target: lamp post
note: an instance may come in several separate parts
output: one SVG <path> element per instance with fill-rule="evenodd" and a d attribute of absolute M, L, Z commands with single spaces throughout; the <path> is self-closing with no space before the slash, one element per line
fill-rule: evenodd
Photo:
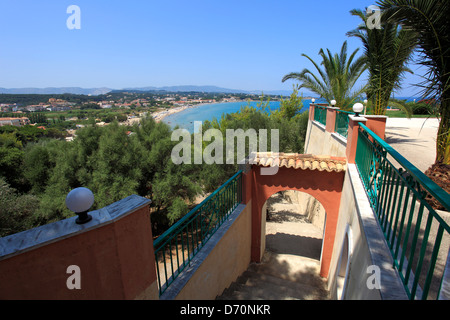
<path fill-rule="evenodd" d="M 312 98 L 311 101 L 313 105 L 315 102 L 315 98 Z"/>
<path fill-rule="evenodd" d="M 336 100 L 332 100 L 331 103 L 332 107 L 335 107 L 336 103 L 337 103 Z"/>
<path fill-rule="evenodd" d="M 359 114 L 363 111 L 364 107 L 364 105 L 360 103 L 355 103 L 353 107 L 353 111 L 355 112 L 355 116 L 358 117 L 359 117 Z"/>
<path fill-rule="evenodd" d="M 94 196 L 91 190 L 84 188 L 78 188 L 73 190 L 67 195 L 66 200 L 66 205 L 68 209 L 72 211 L 78 215 L 78 218 L 76 219 L 76 223 L 81 225 L 86 223 L 92 220 L 92 216 L 88 215 L 88 211 L 94 203 Z"/>

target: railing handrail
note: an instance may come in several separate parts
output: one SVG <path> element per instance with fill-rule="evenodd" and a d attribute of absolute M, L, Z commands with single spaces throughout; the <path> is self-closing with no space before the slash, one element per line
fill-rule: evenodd
<path fill-rule="evenodd" d="M 336 112 L 341 113 L 345 113 L 350 115 L 354 115 L 355 113 L 350 111 L 340 110 L 341 109 L 336 109 Z"/>
<path fill-rule="evenodd" d="M 158 248 L 161 243 L 176 230 L 193 215 L 207 202 L 210 200 L 218 193 L 224 188 L 232 181 L 240 175 L 241 175 L 243 171 L 241 170 L 228 180 L 220 187 L 211 194 L 199 204 L 194 208 L 186 214 L 186 215 L 173 225 L 154 241 L 154 249 Z"/>
<path fill-rule="evenodd" d="M 237 208 L 242 201 L 242 181 L 243 175 L 241 170 L 234 175 L 198 205 L 183 217 L 153 242 L 155 254 L 155 258 L 157 262 L 157 277 L 159 292 L 160 296 L 165 292 L 186 267 L 191 265 L 192 260 L 226 220 L 229 215 Z"/>
<path fill-rule="evenodd" d="M 398 162 L 429 192 L 436 200 L 440 202 L 447 211 L 450 211 L 450 195 L 422 172 L 416 167 L 393 148 L 367 127 L 362 123 L 358 124 L 381 146 Z"/>

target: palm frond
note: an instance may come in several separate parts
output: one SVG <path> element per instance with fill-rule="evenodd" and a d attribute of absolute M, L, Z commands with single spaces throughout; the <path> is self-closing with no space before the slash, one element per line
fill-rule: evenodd
<path fill-rule="evenodd" d="M 357 28 L 348 32 L 347 36 L 359 38 L 362 42 L 364 49 L 364 55 L 369 73 L 367 91 L 367 96 L 374 106 L 374 110 L 375 114 L 384 114 L 387 107 L 387 103 L 393 91 L 401 88 L 401 83 L 404 78 L 404 74 L 410 70 L 404 66 L 410 60 L 412 52 L 416 43 L 416 35 L 411 31 L 403 30 L 398 24 L 382 21 L 382 29 L 371 29 L 367 27 L 367 22 L 370 15 L 358 9 L 354 9 L 349 13 L 360 18 L 362 22 Z"/>
<path fill-rule="evenodd" d="M 334 54 L 328 49 L 320 49 L 318 54 L 321 58 L 320 65 L 310 57 L 303 53 L 302 56 L 308 59 L 313 64 L 316 72 L 311 72 L 308 68 L 299 73 L 291 73 L 283 77 L 282 81 L 284 82 L 290 79 L 300 81 L 300 88 L 307 88 L 311 91 L 323 97 L 330 103 L 333 99 L 337 101 L 337 107 L 346 107 L 350 102 L 355 101 L 355 97 L 360 95 L 359 90 L 355 92 L 353 90 L 354 85 L 366 69 L 366 59 L 363 57 L 356 57 L 360 49 L 356 49 L 349 57 L 347 53 L 348 49 L 347 42 L 344 42 L 339 53 Z"/>

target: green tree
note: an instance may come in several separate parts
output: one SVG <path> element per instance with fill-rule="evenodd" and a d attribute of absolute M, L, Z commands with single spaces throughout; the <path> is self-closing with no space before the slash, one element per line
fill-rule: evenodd
<path fill-rule="evenodd" d="M 272 112 L 272 115 L 275 117 L 290 119 L 294 117 L 300 113 L 303 107 L 303 97 L 299 95 L 298 86 L 293 86 L 293 92 L 289 99 L 283 99 L 281 96 L 280 107 L 278 110 Z"/>
<path fill-rule="evenodd" d="M 450 22 L 448 17 L 450 16 L 450 1 L 444 0 L 379 0 L 378 4 L 383 11 L 383 16 L 386 20 L 401 24 L 403 26 L 415 31 L 418 35 L 418 49 L 420 56 L 419 64 L 427 68 L 427 73 L 424 82 L 420 85 L 423 89 L 422 95 L 424 98 L 429 97 L 438 101 L 440 115 L 441 119 L 437 137 L 437 148 L 436 163 L 450 164 L 450 36 Z"/>
<path fill-rule="evenodd" d="M 42 144 L 38 145 L 28 146 L 25 148 L 23 166 L 23 174 L 28 183 L 31 187 L 34 194 L 40 194 L 45 191 L 49 177 L 49 173 L 53 165 L 50 161 L 49 148 Z"/>
<path fill-rule="evenodd" d="M 95 155 L 95 160 L 93 161 L 92 180 L 88 185 L 96 196 L 96 203 L 99 208 L 103 207 L 137 192 L 138 184 L 141 174 L 141 166 L 138 164 L 142 157 L 138 144 L 136 139 L 127 135 L 127 128 L 119 125 L 116 121 L 103 129 L 98 144 L 98 149 Z"/>
<path fill-rule="evenodd" d="M 15 188 L 20 188 L 22 185 L 21 177 L 22 177 L 21 167 L 23 159 L 23 146 L 21 141 L 17 138 L 15 133 L 0 133 L 0 177 L 4 177 L 7 183 L 11 185 Z"/>
<path fill-rule="evenodd" d="M 68 210 L 65 204 L 65 199 L 68 193 L 73 189 L 79 187 L 87 187 L 80 178 L 80 171 L 86 164 L 80 163 L 78 155 L 79 151 L 76 143 L 70 143 L 63 141 L 55 140 L 51 147 L 47 146 L 49 149 L 50 161 L 54 161 L 54 165 L 48 174 L 48 182 L 43 193 L 39 195 L 40 205 L 34 214 L 38 224 L 43 225 L 52 222 L 58 221 L 75 215 L 74 213 Z"/>
<path fill-rule="evenodd" d="M 397 23 L 383 22 L 380 29 L 367 27 L 367 22 L 370 18 L 371 14 L 368 15 L 360 10 L 354 9 L 349 13 L 360 18 L 362 22 L 357 28 L 347 33 L 348 36 L 359 38 L 362 42 L 367 63 L 369 73 L 367 90 L 366 91 L 369 104 L 375 115 L 385 115 L 388 104 L 403 109 L 410 116 L 412 111 L 401 103 L 397 101 L 390 100 L 391 95 L 395 89 L 400 89 L 402 81 L 406 72 L 412 73 L 412 71 L 405 66 L 411 57 L 417 42 L 417 37 L 416 33 L 410 30 L 403 28 Z"/>
<path fill-rule="evenodd" d="M 311 58 L 305 54 L 301 55 L 307 58 L 314 66 L 318 75 L 306 68 L 299 73 L 295 72 L 289 74 L 283 77 L 282 82 L 292 79 L 300 82 L 298 89 L 305 88 L 317 94 L 326 99 L 330 104 L 333 99 L 337 102 L 336 106 L 344 110 L 350 109 L 353 104 L 367 88 L 364 86 L 354 91 L 353 89 L 356 83 L 367 67 L 366 62 L 366 58 L 363 56 L 356 58 L 359 49 L 356 49 L 348 58 L 347 51 L 347 42 L 345 41 L 342 46 L 340 53 L 333 55 L 328 48 L 326 52 L 322 49 L 318 52 L 321 57 L 323 69 Z"/>
<path fill-rule="evenodd" d="M 0 176 L 0 237 L 2 237 L 27 230 L 35 226 L 33 214 L 39 205 L 39 201 L 35 196 L 29 195 L 21 195 L 13 188 Z"/>
<path fill-rule="evenodd" d="M 173 164 L 171 157 L 171 152 L 176 143 L 171 140 L 171 131 L 169 126 L 161 122 L 156 123 L 152 117 L 142 119 L 140 124 L 133 127 L 135 134 L 131 136 L 143 150 L 139 161 L 139 165 L 141 169 L 141 175 L 139 181 L 138 191 L 140 195 L 151 198 L 156 213 L 152 214 L 152 220 L 156 229 L 161 229 L 161 225 L 166 226 L 171 224 L 187 213 L 187 204 L 193 202 L 195 197 L 202 192 L 199 174 L 201 170 L 201 166 L 185 164 L 177 165 Z"/>

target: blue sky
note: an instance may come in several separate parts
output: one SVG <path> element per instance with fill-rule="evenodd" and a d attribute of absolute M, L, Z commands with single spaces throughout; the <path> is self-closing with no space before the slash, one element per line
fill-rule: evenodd
<path fill-rule="evenodd" d="M 360 23 L 359 19 L 350 15 L 349 11 L 354 8 L 364 9 L 376 0 L 309 1 L 305 0 L 188 0 L 166 0 L 162 1 L 142 0 L 0 0 L 0 87 L 10 88 L 31 87 L 107 87 L 117 89 L 129 87 L 188 85 L 214 85 L 227 88 L 250 90 L 291 90 L 293 82 L 280 83 L 282 78 L 287 73 L 313 67 L 301 54 L 305 53 L 317 60 L 320 48 L 327 48 L 336 53 L 347 39 L 350 52 L 360 47 L 360 40 L 346 37 L 346 32 L 354 28 Z M 70 15 L 66 11 L 71 4 L 81 8 L 81 30 L 69 30 L 65 24 Z M 409 96 L 419 91 L 410 84 L 420 82 L 416 74 L 407 78 L 399 95 Z M 413 64 L 411 69 L 420 72 Z"/>

